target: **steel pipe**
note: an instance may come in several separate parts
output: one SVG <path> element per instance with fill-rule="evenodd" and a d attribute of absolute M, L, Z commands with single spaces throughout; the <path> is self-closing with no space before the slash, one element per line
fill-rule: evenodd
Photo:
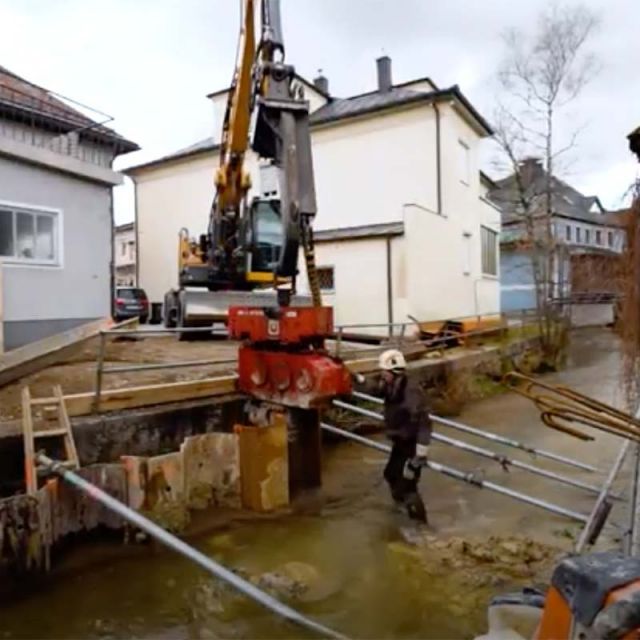
<path fill-rule="evenodd" d="M 499 454 L 493 451 L 433 432 L 432 440 L 496 461 L 507 471 L 509 466 L 543 477 L 599 495 L 602 488 L 590 484 L 525 463 Z M 375 412 L 339 401 L 335 405 L 380 421 L 384 420 L 383 416 Z"/>
<path fill-rule="evenodd" d="M 622 446 L 616 458 L 603 485 L 600 493 L 586 523 L 576 544 L 575 551 L 580 554 L 592 536 L 592 530 L 597 519 L 602 511 L 612 485 L 620 469 L 627 454 L 631 442 L 627 439 Z"/>
<path fill-rule="evenodd" d="M 179 554 L 195 563 L 209 573 L 220 579 L 272 612 L 299 626 L 314 632 L 320 636 L 340 640 L 347 640 L 345 636 L 305 616 L 262 591 L 233 572 L 162 528 L 75 473 L 67 469 L 59 462 L 53 460 L 42 454 L 36 456 L 38 463 L 47 468 L 75 487 L 117 514 L 127 521 Z"/>
<path fill-rule="evenodd" d="M 454 468 L 428 459 L 424 466 L 436 472 L 464 482 L 478 488 L 483 488 L 507 496 L 561 516 L 586 524 L 588 516 L 535 497 L 516 491 L 495 483 L 481 479 L 471 473 L 467 473 Z M 323 422 L 320 427 L 326 431 L 346 438 L 385 453 L 389 453 L 391 449 L 390 445 L 383 444 Z"/>
<path fill-rule="evenodd" d="M 433 421 L 448 427 L 508 446 L 519 449 L 535 456 L 552 460 L 590 472 L 601 472 L 598 468 L 576 460 L 547 451 L 535 448 L 510 438 L 477 428 L 455 421 L 438 416 L 430 413 L 430 417 Z M 353 396 L 368 401 L 383 404 L 383 400 L 374 396 L 360 392 L 353 392 Z"/>

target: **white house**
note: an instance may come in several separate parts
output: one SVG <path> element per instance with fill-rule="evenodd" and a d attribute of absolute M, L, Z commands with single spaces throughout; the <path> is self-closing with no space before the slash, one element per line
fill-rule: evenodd
<path fill-rule="evenodd" d="M 428 77 L 394 86 L 391 81 L 391 59 L 384 57 L 378 60 L 378 87 L 374 91 L 344 99 L 329 96 L 327 78 L 319 77 L 313 85 L 299 78 L 311 108 L 312 141 L 318 208 L 315 222 L 317 253 L 326 303 L 334 305 L 338 324 L 405 322 L 410 314 L 422 321 L 491 313 L 499 310 L 498 235 L 500 227 L 500 212 L 484 197 L 492 184 L 478 169 L 479 146 L 492 130 L 456 86 L 440 90 Z M 139 284 L 154 301 L 162 301 L 165 292 L 177 284 L 176 248 L 179 229 L 186 226 L 193 236 L 204 232 L 214 194 L 213 175 L 218 159 L 218 138 L 209 138 L 179 152 L 125 171 L 135 181 Z M 215 129 L 220 130 L 226 91 L 209 95 L 214 105 Z M 255 186 L 260 186 L 259 163 L 252 154 L 247 161 Z M 303 276 L 299 288 L 307 287 Z"/>
<path fill-rule="evenodd" d="M 130 286 L 136 284 L 136 254 L 135 231 L 133 222 L 116 226 L 115 231 L 115 244 L 114 248 L 115 268 L 115 278 L 117 286 Z"/>

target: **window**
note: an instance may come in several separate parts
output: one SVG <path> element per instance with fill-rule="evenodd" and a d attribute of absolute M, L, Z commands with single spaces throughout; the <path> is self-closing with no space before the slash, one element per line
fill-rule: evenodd
<path fill-rule="evenodd" d="M 571 242 L 572 240 L 572 229 L 571 227 L 568 223 L 565 228 L 565 237 L 567 242 Z"/>
<path fill-rule="evenodd" d="M 577 243 L 581 243 L 582 241 L 582 231 L 580 227 L 576 227 L 576 241 Z"/>
<path fill-rule="evenodd" d="M 590 244 L 590 229 L 586 229 L 585 232 L 585 244 Z"/>
<path fill-rule="evenodd" d="M 20 207 L 9 206 L 0 204 L 0 257 L 19 262 L 41 264 L 57 264 L 59 260 L 58 238 L 59 234 L 59 216 L 57 212 L 31 210 Z"/>
<path fill-rule="evenodd" d="M 601 230 L 596 230 L 595 235 L 595 243 L 598 245 L 602 245 L 602 234 Z"/>
<path fill-rule="evenodd" d="M 459 168 L 459 173 L 460 181 L 467 185 L 470 185 L 471 166 L 470 168 L 470 150 L 468 145 L 461 140 L 458 140 Z"/>
<path fill-rule="evenodd" d="M 316 270 L 317 272 L 320 288 L 323 291 L 335 291 L 334 274 L 334 267 L 318 267 Z"/>
<path fill-rule="evenodd" d="M 613 233 L 612 231 L 608 231 L 607 237 L 608 247 L 613 247 Z"/>
<path fill-rule="evenodd" d="M 498 255 L 497 245 L 498 233 L 486 227 L 481 227 L 481 237 L 482 269 L 483 274 L 496 276 L 498 271 L 497 266 L 497 253 Z"/>

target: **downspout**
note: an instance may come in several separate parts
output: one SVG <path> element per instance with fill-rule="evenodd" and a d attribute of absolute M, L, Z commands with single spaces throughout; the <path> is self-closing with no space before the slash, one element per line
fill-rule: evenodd
<path fill-rule="evenodd" d="M 387 284 L 387 298 L 388 320 L 389 327 L 388 328 L 389 337 L 393 337 L 393 296 L 392 273 L 392 261 L 391 236 L 386 236 L 386 250 Z"/>
<path fill-rule="evenodd" d="M 115 311 L 115 224 L 114 201 L 113 186 L 110 189 L 110 202 L 109 206 L 110 210 L 110 215 L 111 231 L 110 235 L 111 241 L 110 256 L 110 314 L 113 319 Z"/>
<path fill-rule="evenodd" d="M 139 269 L 140 262 L 139 257 L 140 246 L 138 228 L 138 200 L 137 181 L 132 177 L 131 179 L 134 186 L 134 231 L 135 253 L 135 279 L 134 286 L 138 287 L 140 286 Z"/>
<path fill-rule="evenodd" d="M 442 215 L 442 187 L 441 164 L 441 122 L 440 111 L 436 102 L 434 100 L 433 105 L 435 115 L 436 137 L 436 179 L 437 201 L 437 211 L 438 215 Z"/>

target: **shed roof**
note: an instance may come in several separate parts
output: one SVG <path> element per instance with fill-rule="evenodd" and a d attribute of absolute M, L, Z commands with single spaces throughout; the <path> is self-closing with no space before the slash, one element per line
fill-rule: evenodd
<path fill-rule="evenodd" d="M 139 146 L 98 121 L 94 120 L 68 104 L 62 97 L 19 76 L 4 67 L 0 66 L 0 113 L 8 114 L 17 117 L 28 117 L 30 123 L 36 121 L 42 126 L 54 127 L 59 131 L 67 133 L 73 131 L 89 131 L 98 139 L 115 147 L 122 152 L 138 150 Z M 111 118 L 91 108 L 94 113 L 104 117 L 105 121 L 111 120 Z"/>
<path fill-rule="evenodd" d="M 324 242 L 348 240 L 398 236 L 404 234 L 404 222 L 392 222 L 390 223 L 384 223 L 331 229 L 314 231 L 314 240 L 317 242 Z"/>

